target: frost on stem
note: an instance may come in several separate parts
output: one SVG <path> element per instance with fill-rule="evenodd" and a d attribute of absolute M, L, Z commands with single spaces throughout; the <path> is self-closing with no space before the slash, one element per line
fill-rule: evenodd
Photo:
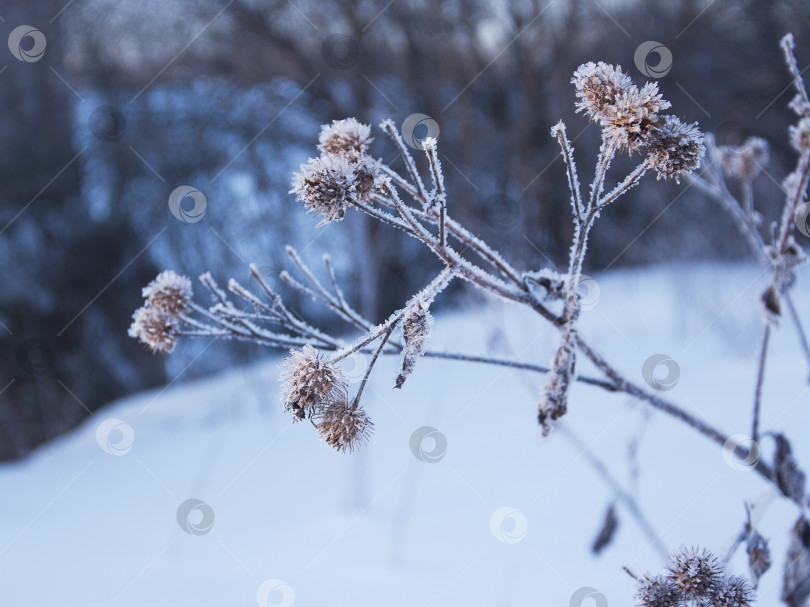
<path fill-rule="evenodd" d="M 542 436 L 548 436 L 552 428 L 552 422 L 563 416 L 567 411 L 568 387 L 573 378 L 575 366 L 575 342 L 573 329 L 568 327 L 559 346 L 552 359 L 546 383 L 541 390 L 538 411 L 538 421 L 542 428 Z"/>
<path fill-rule="evenodd" d="M 422 353 L 426 342 L 432 333 L 433 325 L 433 319 L 428 306 L 424 302 L 416 301 L 403 316 L 403 335 L 405 345 L 403 351 L 402 369 L 396 380 L 395 388 L 401 388 L 407 378 L 412 372 L 418 358 Z"/>
<path fill-rule="evenodd" d="M 431 194 L 432 206 L 439 208 L 446 207 L 446 196 L 443 173 L 437 150 L 437 140 L 433 137 L 426 137 L 422 143 L 423 148 L 429 161 L 429 166 L 434 185 L 434 190 Z"/>
<path fill-rule="evenodd" d="M 810 117 L 810 103 L 807 103 L 804 98 L 801 94 L 796 94 L 788 106 L 793 111 L 800 116 Z"/>
<path fill-rule="evenodd" d="M 538 271 L 526 272 L 522 275 L 523 281 L 529 291 L 533 293 L 540 301 L 551 301 L 561 299 L 565 281 L 564 277 L 558 272 L 549 268 L 544 268 Z"/>
<path fill-rule="evenodd" d="M 571 200 L 574 216 L 581 221 L 581 215 L 584 211 L 581 198 L 581 191 L 576 166 L 574 159 L 574 150 L 567 136 L 565 125 L 561 119 L 551 130 L 551 136 L 557 138 L 559 143 L 564 161 L 567 168 L 567 175 L 569 187 L 571 194 Z"/>
<path fill-rule="evenodd" d="M 810 117 L 802 117 L 797 124 L 797 125 L 789 127 L 789 133 L 790 141 L 795 150 L 801 153 L 810 151 Z"/>
<path fill-rule="evenodd" d="M 319 415 L 324 410 L 335 403 L 344 402 L 347 397 L 348 382 L 339 367 L 330 361 L 315 348 L 307 344 L 300 350 L 291 350 L 290 355 L 283 361 L 279 378 L 281 385 L 281 396 L 285 410 L 294 415 L 293 422 Z"/>
<path fill-rule="evenodd" d="M 170 270 L 164 270 L 141 291 L 145 301 L 144 306 L 136 310 L 133 316 L 133 321 L 128 331 L 128 335 L 144 343 L 153 352 L 171 353 L 175 347 L 182 314 L 188 311 L 193 296 L 191 283 L 189 279 Z"/>
<path fill-rule="evenodd" d="M 294 175 L 290 192 L 296 194 L 298 200 L 303 202 L 308 211 L 317 213 L 322 219 L 319 225 L 341 220 L 344 216 L 347 206 L 358 200 L 366 200 L 374 188 L 374 167 L 363 159 L 359 161 L 344 153 L 337 154 L 327 153 L 315 158 L 309 159 Z"/>
<path fill-rule="evenodd" d="M 316 417 L 317 421 L 316 426 L 319 436 L 331 447 L 339 452 L 350 453 L 366 443 L 373 433 L 373 424 L 359 403 L 349 404 L 345 397 L 332 403 L 318 413 Z"/>

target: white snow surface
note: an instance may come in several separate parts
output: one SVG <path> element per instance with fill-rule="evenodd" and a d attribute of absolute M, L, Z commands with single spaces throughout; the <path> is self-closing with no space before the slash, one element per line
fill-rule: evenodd
<path fill-rule="evenodd" d="M 20 463 L 0 465 L 0 602 L 3 606 L 247 606 L 251 605 L 348 606 L 568 606 L 576 590 L 589 586 L 605 596 L 586 599 L 582 605 L 634 605 L 634 587 L 622 564 L 637 572 L 661 572 L 662 558 L 622 504 L 617 507 L 620 524 L 615 541 L 597 558 L 589 550 L 614 493 L 561 431 L 543 440 L 535 416 L 542 375 L 474 364 L 422 358 L 401 391 L 392 389 L 401 361 L 392 355 L 378 363 L 363 400 L 377 427 L 373 439 L 358 455 L 340 455 L 321 444 L 309 423 L 291 424 L 278 399 L 277 357 L 250 368 L 130 396 L 95 413 L 83 426 Z M 597 305 L 582 314 L 581 333 L 632 379 L 643 384 L 642 364 L 653 353 L 670 355 L 681 367 L 678 384 L 664 395 L 728 433 L 749 433 L 761 319 L 756 298 L 769 275 L 755 266 L 707 265 L 620 271 L 594 276 L 601 290 Z M 699 544 L 722 554 L 744 525 L 744 501 L 756 502 L 760 530 L 769 540 L 775 564 L 760 582 L 760 605 L 778 605 L 788 530 L 798 515 L 797 508 L 776 495 L 756 473 L 737 470 L 727 464 L 719 447 L 679 422 L 655 412 L 640 445 L 638 501 L 666 547 Z M 436 327 L 428 348 L 497 355 L 546 364 L 557 344 L 558 334 L 530 312 L 511 305 L 477 301 L 465 309 L 442 313 L 442 297 L 435 303 Z M 810 464 L 808 369 L 789 321 L 772 338 L 764 394 L 763 431 L 785 431 L 801 464 Z M 574 385 L 564 423 L 598 455 L 632 494 L 627 442 L 640 426 L 646 406 L 587 385 Z M 216 514 L 212 528 L 201 536 L 184 532 L 177 521 L 177 508 L 190 497 L 205 501 Z M 408 445 L 412 432 L 429 425 L 447 438 L 446 454 L 436 463 L 419 462 Z M 107 454 L 97 440 L 114 418 L 129 424 L 135 441 L 123 455 Z M 810 272 L 800 273 L 795 304 L 810 323 Z M 109 434 L 109 445 L 126 447 L 125 425 Z M 738 550 L 730 569 L 747 574 L 743 552 Z M 359 381 L 359 360 L 349 360 L 348 374 Z M 762 439 L 763 457 L 772 458 L 773 439 Z M 582 359 L 577 372 L 596 374 Z M 216 358 L 216 342 L 202 356 Z M 429 453 L 435 443 L 428 437 L 422 446 Z"/>

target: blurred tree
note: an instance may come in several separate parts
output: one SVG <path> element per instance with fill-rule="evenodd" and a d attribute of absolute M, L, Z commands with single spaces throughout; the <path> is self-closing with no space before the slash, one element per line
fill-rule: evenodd
<path fill-rule="evenodd" d="M 292 241 L 314 256 L 332 246 L 338 268 L 350 272 L 357 264 L 340 262 L 341 256 L 363 256 L 363 272 L 348 277 L 352 302 L 371 318 L 383 318 L 423 281 L 425 265 L 436 261 L 407 240 L 393 242 L 379 226 L 358 218 L 343 240 L 324 239 L 286 194 L 290 175 L 307 156 L 319 123 L 352 115 L 373 125 L 390 116 L 400 125 L 413 113 L 425 114 L 437 124 L 452 213 L 527 268 L 564 263 L 572 228 L 563 166 L 549 128 L 561 118 L 568 123 L 578 157 L 592 157 L 599 143 L 595 132 L 574 111 L 570 77 L 577 65 L 593 59 L 619 63 L 639 82 L 647 79 L 633 59 L 642 42 L 657 40 L 673 53 L 672 69 L 658 83 L 683 118 L 717 134 L 719 143 L 737 144 L 754 134 L 775 142 L 768 171 L 774 181 L 759 183 L 758 200 L 774 199 L 794 152 L 779 145 L 789 120 L 781 93 L 788 83 L 776 42 L 788 30 L 795 31 L 798 57 L 810 57 L 810 6 L 805 0 L 649 1 L 548 3 L 540 0 L 467 0 L 388 2 L 369 0 L 147 0 L 136 3 L 96 0 L 66 4 L 60 0 L 5 0 L 0 29 L 6 37 L 20 23 L 39 28 L 47 38 L 47 50 L 42 60 L 27 64 L 6 53 L 0 67 L 0 129 L 7 143 L 0 150 L 0 246 L 8 275 L 0 299 L 0 357 L 5 362 L 0 388 L 15 380 L 0 397 L 0 457 L 16 457 L 81 421 L 86 414 L 68 389 L 91 410 L 118 395 L 165 380 L 161 360 L 142 356 L 124 334 L 139 289 L 161 265 L 190 273 L 208 266 L 220 277 L 246 277 L 248 260 L 276 271 L 284 266 L 282 243 Z M 604 217 L 614 228 L 597 232 L 591 244 L 590 271 L 614 265 L 748 255 L 740 240 L 724 237 L 729 228 L 718 207 L 684 184 L 676 193 L 647 181 Z M 172 189 L 187 183 L 203 189 L 210 200 L 205 221 L 193 226 L 174 221 L 165 204 Z M 48 373 L 30 374 L 17 358 L 26 339 L 43 339 L 54 354 Z M 206 372 L 237 360 L 234 350 L 218 345 L 224 357 L 202 358 L 188 374 Z"/>

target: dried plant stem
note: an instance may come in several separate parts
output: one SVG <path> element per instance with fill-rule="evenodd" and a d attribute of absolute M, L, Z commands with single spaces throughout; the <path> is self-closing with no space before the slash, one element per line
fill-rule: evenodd
<path fill-rule="evenodd" d="M 792 320 L 796 328 L 802 350 L 810 365 L 810 345 L 805 331 L 797 312 L 790 293 L 786 292 L 784 295 L 784 299 L 787 304 L 787 307 Z M 810 376 L 808 376 L 808 382 L 810 382 Z"/>
<path fill-rule="evenodd" d="M 810 100 L 802 78 L 802 73 L 799 69 L 793 51 L 794 45 L 794 40 L 792 34 L 787 34 L 781 39 L 781 44 L 787 65 L 790 72 L 793 77 L 793 83 L 799 94 L 806 105 L 810 104 Z"/>
<path fill-rule="evenodd" d="M 430 140 L 425 142 L 425 150 L 428 160 L 429 166 L 435 189 L 435 205 L 438 206 L 439 220 L 439 229 L 440 247 L 444 251 L 447 240 L 446 226 L 447 212 L 447 203 L 442 174 L 437 153 L 435 140 Z"/>
<path fill-rule="evenodd" d="M 729 437 L 725 435 L 709 424 L 692 415 L 676 405 L 654 394 L 627 380 L 599 354 L 595 351 L 577 334 L 576 339 L 579 350 L 589 359 L 610 379 L 615 383 L 615 390 L 640 398 L 655 408 L 688 425 L 720 446 L 724 447 Z M 774 482 L 774 475 L 772 469 L 760 458 L 754 468 L 761 476 L 770 482 Z"/>
<path fill-rule="evenodd" d="M 597 162 L 594 180 L 591 186 L 591 197 L 587 209 L 591 211 L 597 208 L 597 203 L 601 196 L 603 189 L 607 171 L 616 152 L 617 144 L 617 138 L 606 139 L 604 135 Z"/>
<path fill-rule="evenodd" d="M 647 158 L 630 173 L 610 192 L 603 197 L 598 202 L 598 207 L 603 208 L 623 195 L 637 183 L 638 183 L 652 164 Z"/>
<path fill-rule="evenodd" d="M 709 183 L 699 175 L 694 174 L 689 177 L 693 183 L 716 199 L 729 212 L 738 228 L 748 242 L 750 247 L 761 263 L 768 265 L 769 261 L 765 253 L 766 246 L 755 226 L 752 224 L 750 216 L 745 215 L 736 199 L 723 187 Z"/>
<path fill-rule="evenodd" d="M 391 121 L 387 119 L 381 126 L 394 142 L 405 164 L 408 173 L 421 199 L 427 202 L 428 196 L 418 171 L 414 160 L 397 129 Z"/>
<path fill-rule="evenodd" d="M 378 359 L 396 325 L 394 321 L 383 334 L 379 345 L 376 349 L 368 366 L 365 373 L 353 402 L 353 405 L 358 405 L 366 384 L 374 366 Z"/>
<path fill-rule="evenodd" d="M 404 315 L 413 302 L 425 299 L 431 300 L 449 284 L 456 274 L 449 266 L 443 270 L 424 288 L 414 295 L 405 307 L 390 316 L 386 321 L 370 331 L 353 344 L 342 348 L 336 352 L 330 362 L 337 363 L 363 348 L 385 334 L 391 332 L 396 324 Z"/>
<path fill-rule="evenodd" d="M 570 142 L 567 137 L 567 131 L 564 123 L 561 121 L 552 129 L 552 133 L 555 134 L 561 149 L 561 153 L 566 167 L 569 189 L 572 196 L 572 205 L 574 213 L 578 223 L 582 223 L 584 210 L 581 194 L 577 171 L 573 156 L 573 149 Z"/>
<path fill-rule="evenodd" d="M 526 363 L 505 359 L 500 359 L 482 356 L 442 352 L 428 351 L 423 352 L 422 356 L 432 358 L 436 358 L 486 364 L 511 368 L 518 370 L 525 370 L 544 374 L 549 372 L 549 368 L 544 366 Z M 579 375 L 575 379 L 581 383 L 596 386 L 608 391 L 616 391 L 615 385 L 612 382 L 597 378 Z M 394 354 L 399 352 L 390 351 L 384 354 Z"/>
<path fill-rule="evenodd" d="M 787 247 L 794 225 L 794 219 L 797 209 L 801 205 L 810 177 L 810 149 L 802 154 L 799 163 L 797 173 L 799 177 L 792 200 L 788 201 L 784 208 L 779 230 L 778 243 L 778 251 L 784 253 Z"/>
<path fill-rule="evenodd" d="M 754 396 L 754 401 L 752 421 L 752 432 L 751 436 L 753 441 L 758 442 L 759 438 L 759 423 L 762 393 L 768 348 L 771 329 L 771 324 L 766 321 L 763 336 L 758 364 Z"/>
<path fill-rule="evenodd" d="M 575 447 L 583 457 L 612 490 L 619 501 L 624 504 L 634 518 L 640 529 L 647 537 L 662 559 L 667 559 L 667 549 L 661 542 L 660 536 L 646 517 L 638 503 L 632 495 L 628 493 L 611 473 L 604 461 L 596 455 L 588 445 L 564 423 L 558 423 L 557 428 Z"/>
<path fill-rule="evenodd" d="M 610 379 L 614 382 L 617 391 L 623 392 L 646 401 L 658 409 L 680 420 L 717 443 L 723 446 L 727 437 L 705 422 L 695 417 L 673 404 L 649 392 L 627 380 L 600 355 L 595 351 L 577 334 L 575 338 L 579 349 Z"/>

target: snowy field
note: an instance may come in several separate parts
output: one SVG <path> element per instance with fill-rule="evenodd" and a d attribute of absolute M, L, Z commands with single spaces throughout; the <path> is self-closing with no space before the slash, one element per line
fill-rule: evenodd
<path fill-rule="evenodd" d="M 614 493 L 567 434 L 557 431 L 544 441 L 535 418 L 541 375 L 423 358 L 402 391 L 391 390 L 399 361 L 388 357 L 376 369 L 363 400 L 376 425 L 375 437 L 358 456 L 337 455 L 320 442 L 309 424 L 292 425 L 278 403 L 275 359 L 256 367 L 132 396 L 103 409 L 72 434 L 39 450 L 25 462 L 0 466 L 0 604 L 4 606 L 139 607 L 288 605 L 311 606 L 623 606 L 635 604 L 632 581 L 620 568 L 658 572 L 663 557 L 623 506 L 619 506 L 620 527 L 614 542 L 597 558 L 589 550 Z M 601 292 L 595 307 L 583 314 L 582 334 L 632 379 L 643 384 L 642 364 L 658 352 L 672 357 L 680 367 L 679 381 L 665 395 L 730 434 L 749 432 L 756 357 L 761 327 L 756 297 L 768 276 L 754 266 L 706 266 L 627 271 L 595 276 Z M 745 500 L 757 503 L 760 529 L 770 541 L 776 564 L 761 581 L 761 605 L 778 605 L 787 532 L 798 510 L 775 495 L 758 475 L 729 466 L 719 447 L 661 414 L 645 417 L 646 407 L 581 383 L 573 388 L 565 424 L 641 503 L 664 547 L 698 543 L 722 554 L 743 525 Z M 433 348 L 506 356 L 546 364 L 556 344 L 556 332 L 519 308 L 495 303 L 442 314 L 439 298 Z M 786 431 L 800 464 L 810 464 L 808 370 L 789 322 L 773 337 L 764 394 L 763 431 Z M 434 453 L 446 438 L 446 452 L 434 462 L 419 461 L 409 445 L 413 432 L 426 425 L 441 433 L 421 443 L 425 454 Z M 810 273 L 803 269 L 795 294 L 799 313 L 810 323 Z M 638 489 L 632 481 L 628 442 L 641 429 Z M 179 516 L 192 534 L 178 525 L 178 508 L 191 497 L 206 504 Z M 730 564 L 737 573 L 747 573 L 741 553 Z M 773 440 L 762 440 L 764 458 L 772 458 Z M 600 593 L 580 603 L 583 586 Z M 202 355 L 216 360 L 217 343 Z M 594 372 L 581 363 L 579 373 Z"/>

